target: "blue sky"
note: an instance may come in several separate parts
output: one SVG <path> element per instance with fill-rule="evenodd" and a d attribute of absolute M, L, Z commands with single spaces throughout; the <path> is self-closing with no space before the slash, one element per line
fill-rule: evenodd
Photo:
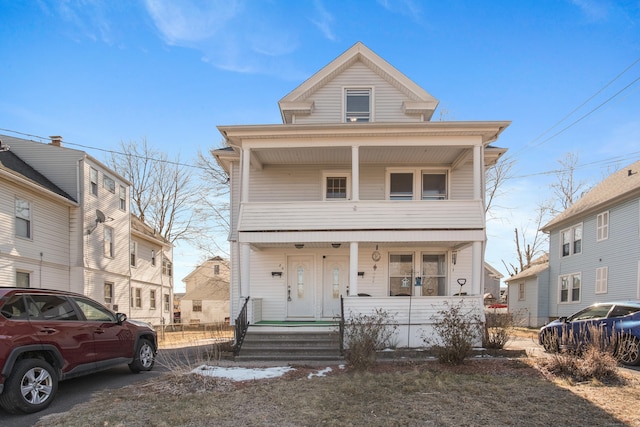
<path fill-rule="evenodd" d="M 103 161 L 107 155 L 97 149 L 116 150 L 121 142 L 146 138 L 149 144 L 186 163 L 193 162 L 197 152 L 222 144 L 216 125 L 281 123 L 277 101 L 359 40 L 440 100 L 439 110 L 446 120 L 512 120 L 497 145 L 506 147 L 516 160 L 515 179 L 508 182 L 494 219 L 489 220 L 487 261 L 506 274 L 501 260 L 514 260 L 513 228 L 526 228 L 538 202 L 547 197 L 558 161 L 567 151 L 579 154 L 578 178 L 595 183 L 614 170 L 640 159 L 640 57 L 640 1 L 579 0 L 455 1 L 383 0 L 374 1 L 196 0 L 40 0 L 28 1 L 0 0 L 0 133 L 20 132 L 39 136 L 62 135 L 67 146 L 83 149 Z M 199 258 L 184 246 L 175 249 L 177 286 Z"/>

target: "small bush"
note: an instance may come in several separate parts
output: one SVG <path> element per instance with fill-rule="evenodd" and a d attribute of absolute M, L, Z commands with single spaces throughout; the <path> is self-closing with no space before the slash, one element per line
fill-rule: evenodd
<path fill-rule="evenodd" d="M 438 359 L 441 363 L 451 364 L 455 365 L 460 364 L 470 355 L 473 348 L 473 343 L 484 335 L 481 316 L 466 308 L 463 300 L 458 303 L 454 304 L 445 303 L 446 307 L 438 312 L 432 318 L 434 322 L 433 326 L 437 334 L 437 338 L 423 335 L 422 337 L 426 344 L 431 346 L 435 352 Z"/>
<path fill-rule="evenodd" d="M 397 327 L 397 323 L 388 312 L 382 309 L 376 309 L 374 313 L 369 315 L 364 314 L 352 315 L 345 324 L 344 340 L 346 349 L 345 357 L 350 366 L 358 370 L 364 370 L 374 366 L 377 359 L 376 351 L 381 350 L 389 346 L 392 342 Z"/>
<path fill-rule="evenodd" d="M 514 315 L 511 313 L 486 313 L 485 318 L 483 342 L 483 347 L 493 349 L 502 349 L 512 337 L 513 328 L 515 324 L 514 319 Z"/>

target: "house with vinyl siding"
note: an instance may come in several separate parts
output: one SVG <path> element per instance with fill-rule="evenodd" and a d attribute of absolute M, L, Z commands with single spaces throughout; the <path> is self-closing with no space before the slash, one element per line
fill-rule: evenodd
<path fill-rule="evenodd" d="M 185 288 L 185 293 L 180 300 L 181 322 L 187 324 L 197 324 L 229 322 L 230 269 L 229 262 L 221 257 L 217 256 L 209 259 L 199 265 L 184 278 Z"/>
<path fill-rule="evenodd" d="M 161 242 L 158 246 L 157 274 L 143 273 L 141 269 L 132 271 L 132 248 L 138 245 L 144 247 L 149 240 L 133 229 L 129 206 L 129 182 L 83 151 L 62 147 L 62 137 L 51 137 L 50 143 L 43 143 L 0 134 L 5 157 L 10 156 L 19 159 L 23 163 L 2 175 L 4 197 L 1 201 L 3 230 L 4 235 L 0 241 L 0 262 L 2 266 L 2 286 L 27 286 L 67 290 L 87 295 L 133 318 L 143 318 L 160 325 L 166 307 L 153 311 L 150 307 L 151 293 L 148 284 L 153 283 L 159 301 L 167 300 L 165 317 L 170 320 L 173 278 L 163 273 L 162 263 L 171 262 L 171 246 Z M 146 286 L 134 286 L 136 280 Z M 30 233 L 25 234 L 24 227 L 29 227 Z"/>
<path fill-rule="evenodd" d="M 548 318 L 556 318 L 569 315 L 596 302 L 640 299 L 640 160 L 610 175 L 576 202 L 540 229 L 549 235 L 549 267 Z"/>
<path fill-rule="evenodd" d="M 283 124 L 217 126 L 227 145 L 213 153 L 230 178 L 231 318 L 233 323 L 247 299 L 249 329 L 260 327 L 261 322 L 306 322 L 331 321 L 383 308 L 393 315 L 399 326 L 397 340 L 399 346 L 422 347 L 421 335 L 430 328 L 435 314 L 449 304 L 461 301 L 482 316 L 484 287 L 484 253 L 486 242 L 485 201 L 485 170 L 507 151 L 494 145 L 509 121 L 431 121 L 439 101 L 359 41 L 279 101 Z"/>
<path fill-rule="evenodd" d="M 549 322 L 549 258 L 548 253 L 544 255 L 532 261 L 530 266 L 519 273 L 512 276 L 505 280 L 508 286 L 507 297 L 508 312 L 513 314 L 515 322 L 519 326 L 532 327 L 540 327 Z"/>

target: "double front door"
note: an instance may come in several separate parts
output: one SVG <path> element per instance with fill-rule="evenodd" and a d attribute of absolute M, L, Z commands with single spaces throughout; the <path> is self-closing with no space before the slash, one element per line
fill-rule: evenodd
<path fill-rule="evenodd" d="M 348 279 L 348 258 L 336 256 L 327 256 L 322 258 L 321 295 L 321 302 L 320 313 L 316 312 L 317 276 L 315 268 L 315 257 L 311 255 L 297 255 L 288 257 L 287 268 L 287 318 L 298 319 L 332 318 L 340 315 L 340 295 L 346 296 Z"/>

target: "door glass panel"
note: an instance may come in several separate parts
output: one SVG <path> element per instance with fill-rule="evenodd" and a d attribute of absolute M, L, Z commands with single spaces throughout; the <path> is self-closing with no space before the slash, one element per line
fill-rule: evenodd
<path fill-rule="evenodd" d="M 298 266 L 297 271 L 297 294 L 298 298 L 304 298 L 304 270 L 303 266 Z"/>
<path fill-rule="evenodd" d="M 339 289 L 340 273 L 340 269 L 336 266 L 333 270 L 333 283 L 332 290 L 333 298 L 335 299 L 339 298 Z"/>
<path fill-rule="evenodd" d="M 423 282 L 422 291 L 422 295 L 427 296 L 441 296 L 446 295 L 446 267 L 445 262 L 446 258 L 444 254 L 423 254 L 422 265 Z"/>

